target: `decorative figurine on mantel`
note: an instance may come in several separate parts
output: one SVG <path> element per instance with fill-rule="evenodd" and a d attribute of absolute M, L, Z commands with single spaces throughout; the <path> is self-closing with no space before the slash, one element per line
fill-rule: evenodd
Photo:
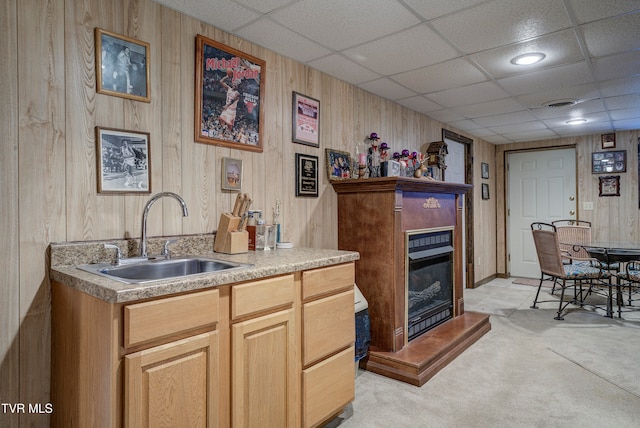
<path fill-rule="evenodd" d="M 432 170 L 433 174 L 433 178 L 440 181 L 444 180 L 444 172 L 447 168 L 445 160 L 448 153 L 447 144 L 443 141 L 439 141 L 437 142 L 432 142 L 427 149 L 427 166 Z"/>
<path fill-rule="evenodd" d="M 380 177 L 380 153 L 378 150 L 378 142 L 380 138 L 377 133 L 374 132 L 369 135 L 368 139 L 371 145 L 369 149 L 369 177 Z"/>

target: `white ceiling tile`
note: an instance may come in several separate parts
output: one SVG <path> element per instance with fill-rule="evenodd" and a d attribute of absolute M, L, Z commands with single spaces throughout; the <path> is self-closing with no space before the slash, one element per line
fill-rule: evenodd
<path fill-rule="evenodd" d="M 580 85 L 591 81 L 592 77 L 589 68 L 585 62 L 581 62 L 568 65 L 542 70 L 520 75 L 499 79 L 498 83 L 513 95 L 520 95 L 552 90 L 559 89 L 565 87 Z"/>
<path fill-rule="evenodd" d="M 543 122 L 550 127 L 556 128 L 554 127 L 577 126 L 585 126 L 591 123 L 607 122 L 609 119 L 606 112 L 599 112 L 595 113 L 583 114 L 572 113 L 568 116 L 548 119 L 544 119 Z M 587 122 L 583 124 L 573 125 L 567 124 L 566 122 L 573 119 L 577 119 L 578 118 L 582 118 L 587 120 Z"/>
<path fill-rule="evenodd" d="M 612 110 L 610 112 L 611 117 L 614 121 L 618 121 L 630 119 L 636 119 L 640 118 L 640 111 L 636 108 L 630 108 L 626 109 L 622 109 Z"/>
<path fill-rule="evenodd" d="M 468 130 L 473 131 L 473 135 L 474 135 L 481 138 L 498 135 L 493 131 L 489 128 L 486 128 L 482 127 L 480 128 L 471 128 Z M 453 122 L 456 123 L 458 122 Z"/>
<path fill-rule="evenodd" d="M 515 123 L 502 125 L 498 126 L 493 126 L 489 128 L 497 133 L 502 134 L 511 134 L 524 131 L 537 131 L 547 129 L 547 126 L 543 122 L 535 120 L 537 121 Z"/>
<path fill-rule="evenodd" d="M 366 67 L 381 74 L 391 75 L 438 63 L 459 56 L 455 49 L 445 42 L 435 33 L 424 25 L 420 25 L 398 33 L 343 51 L 345 55 Z"/>
<path fill-rule="evenodd" d="M 640 117 L 635 119 L 624 120 L 618 121 L 614 121 L 613 124 L 615 128 L 616 129 L 621 131 L 626 130 L 636 130 L 640 129 Z"/>
<path fill-rule="evenodd" d="M 504 134 L 505 137 L 513 141 L 518 142 L 532 141 L 548 139 L 555 138 L 556 134 L 552 130 L 548 129 L 541 129 L 537 130 L 527 131 Z"/>
<path fill-rule="evenodd" d="M 570 6 L 574 12 L 579 24 L 581 24 L 606 18 L 633 11 L 637 11 L 640 7 L 637 0 L 569 0 Z"/>
<path fill-rule="evenodd" d="M 454 108 L 457 112 L 466 117 L 476 118 L 477 117 L 490 116 L 507 113 L 510 113 L 524 110 L 523 106 L 513 98 L 506 98 L 497 100 L 470 105 L 461 106 Z"/>
<path fill-rule="evenodd" d="M 612 80 L 600 83 L 600 88 L 603 96 L 608 97 L 620 96 L 629 94 L 640 93 L 640 75 L 636 75 L 630 77 Z"/>
<path fill-rule="evenodd" d="M 233 0 L 236 2 L 251 9 L 253 9 L 265 14 L 277 9 L 291 2 L 288 0 Z"/>
<path fill-rule="evenodd" d="M 516 74 L 567 64 L 575 63 L 585 59 L 573 30 L 566 30 L 531 40 L 486 51 L 471 55 L 470 59 L 475 62 L 495 78 L 501 78 Z M 539 63 L 527 66 L 514 65 L 510 62 L 513 58 L 523 54 L 534 52 L 544 53 L 547 57 Z"/>
<path fill-rule="evenodd" d="M 607 132 L 611 132 L 612 130 L 611 124 L 607 121 L 603 121 L 599 122 L 591 122 L 573 126 L 571 125 L 559 126 L 554 128 L 554 131 L 563 136 L 574 136 L 585 135 L 591 133 Z"/>
<path fill-rule="evenodd" d="M 561 1 L 555 0 L 494 0 L 466 10 L 433 20 L 432 23 L 439 32 L 449 39 L 464 52 L 470 53 L 518 42 L 570 27 L 571 22 Z"/>
<path fill-rule="evenodd" d="M 446 107 L 453 107 L 496 100 L 507 97 L 509 94 L 492 82 L 484 82 L 451 89 L 443 91 L 429 94 L 428 98 Z"/>
<path fill-rule="evenodd" d="M 470 130 L 478 130 L 480 131 L 485 130 L 488 128 L 484 128 L 472 120 L 468 119 L 463 120 L 451 122 L 449 123 L 454 127 L 458 129 L 467 131 Z M 492 133 L 490 134 L 496 134 L 491 131 L 488 131 Z"/>
<path fill-rule="evenodd" d="M 197 19 L 210 24 L 225 31 L 229 32 L 250 22 L 258 18 L 259 14 L 244 7 L 230 0 L 217 0 L 216 8 L 212 6 L 209 0 L 197 0 L 193 1 L 181 0 L 155 0 L 160 3 L 165 4 L 186 14 Z"/>
<path fill-rule="evenodd" d="M 592 59 L 595 76 L 597 80 L 609 80 L 640 73 L 640 49 L 637 50 L 610 56 Z"/>
<path fill-rule="evenodd" d="M 263 19 L 243 28 L 238 31 L 239 36 L 248 40 L 260 40 L 260 45 L 274 51 L 279 51 L 280 54 L 304 63 L 330 54 L 331 52 L 323 47 L 305 38 L 299 37 L 294 33 L 278 24 L 268 19 Z M 289 43 L 295 39 L 297 43 Z"/>
<path fill-rule="evenodd" d="M 603 56 L 632 50 L 636 49 L 640 49 L 640 10 L 636 13 L 583 25 L 581 28 L 588 50 L 592 56 Z M 624 32 L 619 30 L 624 28 Z"/>
<path fill-rule="evenodd" d="M 508 144 L 513 142 L 512 140 L 508 139 L 501 135 L 488 135 L 483 137 L 484 140 L 490 143 L 498 145 L 503 144 Z"/>
<path fill-rule="evenodd" d="M 398 100 L 397 102 L 402 105 L 417 112 L 426 113 L 433 111 L 442 109 L 443 107 L 423 96 L 412 97 Z"/>
<path fill-rule="evenodd" d="M 488 79 L 476 68 L 463 59 L 455 59 L 446 62 L 403 73 L 393 76 L 393 79 L 405 86 L 411 88 L 419 93 L 429 93 L 485 81 Z"/>
<path fill-rule="evenodd" d="M 640 114 L 640 109 L 637 108 L 640 104 L 640 93 L 634 93 L 634 94 L 611 97 L 605 98 L 604 101 L 609 109 L 614 110 L 614 109 L 635 108 Z"/>
<path fill-rule="evenodd" d="M 547 107 L 536 109 L 532 111 L 538 118 L 543 119 L 563 118 L 570 117 L 577 117 L 593 113 L 605 111 L 605 107 L 601 99 L 597 98 L 589 101 L 582 102 L 572 106 L 547 108 Z"/>
<path fill-rule="evenodd" d="M 397 2 L 384 0 L 368 0 L 366 6 L 354 1 L 332 0 L 301 0 L 270 15 L 275 20 L 297 32 L 331 49 L 340 50 L 350 47 L 387 35 L 403 30 L 420 22 L 417 17 Z"/>
<path fill-rule="evenodd" d="M 517 98 L 522 104 L 530 108 L 540 108 L 546 103 L 554 101 L 572 99 L 579 101 L 585 101 L 600 97 L 597 87 L 593 84 L 588 84 L 565 87 L 542 91 L 519 96 Z"/>
<path fill-rule="evenodd" d="M 360 84 L 380 77 L 379 75 L 357 64 L 352 61 L 337 54 L 328 56 L 309 62 L 308 65 L 314 68 L 337 78 L 353 84 Z"/>
<path fill-rule="evenodd" d="M 429 112 L 428 116 L 434 119 L 445 123 L 455 121 L 466 119 L 453 111 L 448 109 L 440 110 Z"/>
<path fill-rule="evenodd" d="M 397 98 L 406 98 L 417 95 L 415 93 L 403 87 L 387 78 L 383 78 L 361 84 L 360 87 L 365 90 L 373 93 L 387 99 L 394 100 Z"/>
<path fill-rule="evenodd" d="M 419 14 L 426 20 L 430 20 L 444 15 L 474 6 L 487 0 L 431 0 L 427 1 L 421 0 L 403 0 L 406 4 Z"/>
<path fill-rule="evenodd" d="M 493 127 L 511 124 L 514 123 L 521 123 L 530 122 L 536 120 L 536 117 L 527 111 L 518 111 L 520 112 L 515 112 L 491 116 L 482 117 L 474 118 L 475 121 L 482 126 Z"/>

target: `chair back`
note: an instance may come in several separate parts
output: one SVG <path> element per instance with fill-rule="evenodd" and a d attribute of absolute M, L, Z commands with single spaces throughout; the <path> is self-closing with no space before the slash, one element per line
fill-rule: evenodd
<path fill-rule="evenodd" d="M 591 222 L 585 220 L 567 219 L 563 219 L 559 220 L 556 220 L 551 222 L 551 224 L 557 227 L 562 226 L 581 226 L 590 227 L 592 226 Z"/>
<path fill-rule="evenodd" d="M 531 224 L 532 233 L 540 268 L 543 274 L 549 275 L 557 278 L 565 275 L 556 227 L 551 224 L 537 222 Z"/>
<path fill-rule="evenodd" d="M 591 244 L 591 238 L 592 230 L 590 226 L 576 225 L 562 225 L 560 226 L 556 226 L 556 230 L 561 250 L 568 255 L 569 258 L 574 259 L 587 259 L 591 257 L 584 247 Z"/>

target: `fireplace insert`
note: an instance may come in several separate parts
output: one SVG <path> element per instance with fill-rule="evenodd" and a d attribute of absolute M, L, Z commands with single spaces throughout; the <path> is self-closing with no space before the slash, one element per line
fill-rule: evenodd
<path fill-rule="evenodd" d="M 409 341 L 453 317 L 453 250 L 453 228 L 441 228 L 406 232 L 406 257 L 407 335 Z"/>

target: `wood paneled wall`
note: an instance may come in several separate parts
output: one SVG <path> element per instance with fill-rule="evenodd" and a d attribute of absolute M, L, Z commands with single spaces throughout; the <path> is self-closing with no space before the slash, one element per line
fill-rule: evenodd
<path fill-rule="evenodd" d="M 441 139 L 441 123 L 221 31 L 148 0 L 4 0 L 0 6 L 0 24 L 4 34 L 0 49 L 0 72 L 4 79 L 0 89 L 0 125 L 4 134 L 0 147 L 0 187 L 4 200 L 0 207 L 2 244 L 0 248 L 0 380 L 0 401 L 4 403 L 47 403 L 49 398 L 50 366 L 50 290 L 46 252 L 49 242 L 139 237 L 141 213 L 149 195 L 104 195 L 96 192 L 95 126 L 151 132 L 152 192 L 171 191 L 181 194 L 189 205 L 190 217 L 182 218 L 177 204 L 170 200 L 159 201 L 150 211 L 148 228 L 149 236 L 213 232 L 221 212 L 230 211 L 234 195 L 220 190 L 222 156 L 244 160 L 244 190 L 254 197 L 254 206 L 270 214 L 276 198 L 282 200 L 282 237 L 298 246 L 337 248 L 337 198 L 324 173 L 324 148 L 332 148 L 352 152 L 356 142 L 375 130 L 395 150 L 420 150 L 423 144 Z M 264 153 L 254 153 L 193 142 L 195 38 L 199 33 L 267 61 L 264 133 Z M 95 93 L 94 42 L 95 26 L 150 43 L 151 103 L 143 103 Z M 291 143 L 291 91 L 297 91 L 321 100 L 321 149 Z M 476 246 L 484 254 L 476 279 L 494 274 L 496 260 L 490 261 L 495 230 L 493 202 L 482 202 L 476 212 L 482 226 L 476 228 Z M 321 167 L 318 198 L 295 198 L 295 152 L 318 155 Z M 48 426 L 47 414 L 0 414 L 2 426 Z M 474 151 L 478 177 L 480 161 L 489 162 L 493 171 L 493 146 L 479 141 Z M 478 188 L 474 190 L 477 201 L 481 201 Z"/>
<path fill-rule="evenodd" d="M 592 240 L 599 241 L 640 242 L 640 223 L 638 169 L 638 148 L 640 131 L 622 131 L 616 133 L 616 150 L 627 150 L 627 172 L 613 175 L 620 175 L 620 197 L 599 197 L 599 174 L 591 174 L 592 153 L 601 151 L 601 134 L 496 146 L 496 194 L 498 194 L 496 211 L 497 227 L 497 274 L 508 274 L 507 221 L 505 200 L 507 180 L 505 165 L 507 154 L 511 151 L 536 150 L 566 146 L 574 146 L 576 150 L 577 167 L 578 205 L 577 218 L 592 222 L 593 232 Z M 583 202 L 593 202 L 593 210 L 583 210 Z"/>

